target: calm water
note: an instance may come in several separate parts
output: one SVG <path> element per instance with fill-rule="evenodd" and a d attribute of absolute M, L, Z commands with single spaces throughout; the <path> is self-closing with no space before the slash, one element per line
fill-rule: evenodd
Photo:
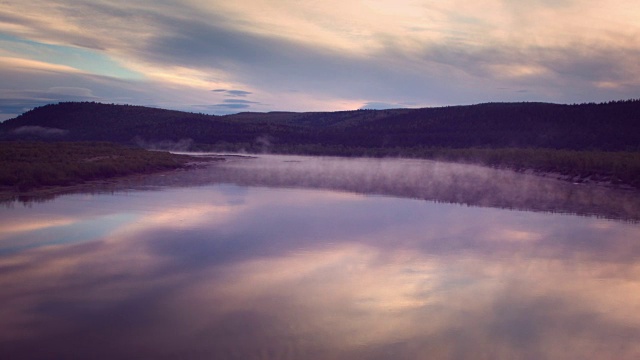
<path fill-rule="evenodd" d="M 153 176 L 114 185 L 91 194 L 67 194 L 44 202 L 12 203 L 0 209 L 0 359 L 552 359 L 640 359 L 640 231 L 637 194 L 571 184 L 475 167 L 418 161 L 321 159 L 271 156 L 257 159 L 234 159 L 198 170 Z"/>

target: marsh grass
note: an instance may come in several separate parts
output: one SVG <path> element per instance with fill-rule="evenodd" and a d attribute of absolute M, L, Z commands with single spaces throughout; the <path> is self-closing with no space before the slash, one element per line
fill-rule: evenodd
<path fill-rule="evenodd" d="M 343 156 L 390 157 L 421 158 L 444 161 L 478 164 L 493 167 L 510 169 L 518 171 L 531 171 L 541 173 L 551 173 L 560 175 L 568 180 L 580 182 L 591 182 L 608 183 L 618 185 L 628 185 L 640 189 L 640 152 L 588 151 L 541 148 L 478 148 L 474 147 L 462 148 L 418 147 L 398 147 L 376 148 L 314 145 L 303 145 L 294 147 L 274 147 L 273 152 L 295 154 Z"/>
<path fill-rule="evenodd" d="M 614 184 L 624 184 L 640 188 L 640 153 L 634 152 L 577 151 L 573 150 L 538 149 L 523 149 L 513 148 L 501 149 L 467 148 L 465 149 L 434 149 L 423 154 L 424 157 L 450 161 L 479 163 L 485 165 L 496 167 L 508 168 L 520 171 L 527 170 L 560 174 L 576 181 L 608 182 Z"/>
<path fill-rule="evenodd" d="M 100 142 L 59 142 L 55 143 L 35 142 L 0 142 L 0 186 L 20 191 L 24 191 L 46 186 L 61 186 L 77 184 L 87 181 L 141 173 L 148 173 L 185 167 L 192 158 L 186 156 L 147 150 Z"/>

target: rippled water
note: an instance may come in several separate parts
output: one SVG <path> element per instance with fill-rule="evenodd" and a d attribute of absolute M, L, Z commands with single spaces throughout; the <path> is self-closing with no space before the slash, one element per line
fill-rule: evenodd
<path fill-rule="evenodd" d="M 403 160 L 359 160 L 269 156 L 256 159 L 234 159 L 193 171 L 170 173 L 123 182 L 90 194 L 67 194 L 44 202 L 14 203 L 0 209 L 0 358 L 183 359 L 632 359 L 640 358 L 640 233 L 637 193 L 581 186 L 478 167 Z"/>

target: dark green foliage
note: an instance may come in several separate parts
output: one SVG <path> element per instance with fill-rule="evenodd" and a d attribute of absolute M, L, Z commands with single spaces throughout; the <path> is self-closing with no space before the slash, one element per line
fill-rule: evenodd
<path fill-rule="evenodd" d="M 191 158 L 164 152 L 147 151 L 143 149 L 126 147 L 107 143 L 72 143 L 60 142 L 54 143 L 32 142 L 0 142 L 0 186 L 16 188 L 21 191 L 43 186 L 71 185 L 89 180 L 101 179 L 131 174 L 173 169 L 184 166 Z"/>

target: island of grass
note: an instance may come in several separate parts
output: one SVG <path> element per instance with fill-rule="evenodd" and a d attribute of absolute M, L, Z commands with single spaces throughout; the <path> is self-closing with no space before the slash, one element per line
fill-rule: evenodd
<path fill-rule="evenodd" d="M 164 171 L 188 167 L 194 160 L 192 156 L 173 154 L 168 152 L 152 151 L 104 142 L 0 142 L 0 188 L 5 191 L 14 192 L 23 192 L 53 186 L 66 186 L 80 184 L 89 181 L 106 179 L 123 176 Z"/>

